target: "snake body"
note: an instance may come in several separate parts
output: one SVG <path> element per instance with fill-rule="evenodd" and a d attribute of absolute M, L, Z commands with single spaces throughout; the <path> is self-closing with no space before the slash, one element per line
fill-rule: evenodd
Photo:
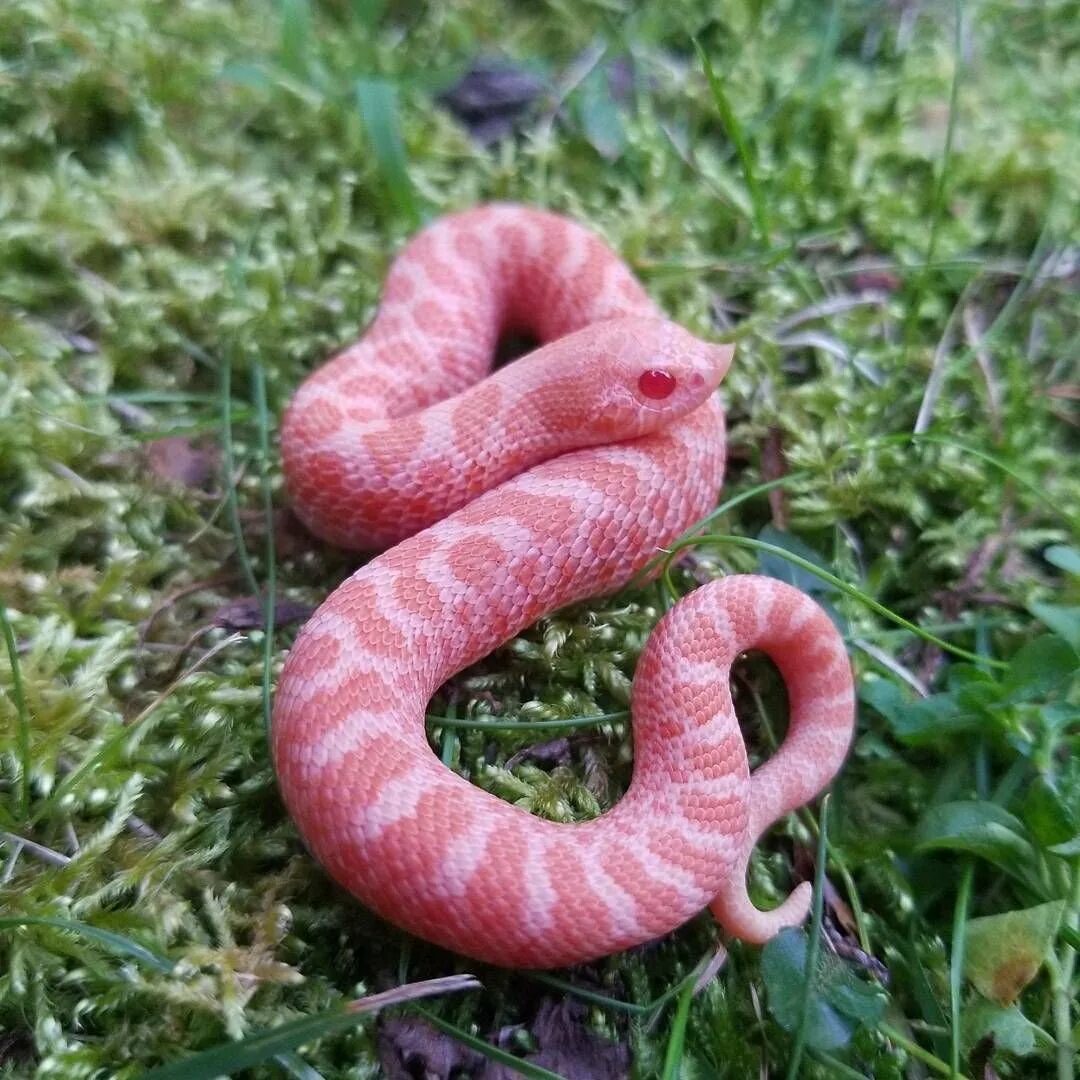
<path fill-rule="evenodd" d="M 804 882 L 773 912 L 758 911 L 747 895 L 746 870 L 752 847 L 768 825 L 818 794 L 840 767 L 851 739 L 854 707 L 850 667 L 841 640 L 825 613 L 802 593 L 773 579 L 740 575 L 702 586 L 659 622 L 642 653 L 632 687 L 635 769 L 629 790 L 612 810 L 586 823 L 544 821 L 483 791 L 440 763 L 426 742 L 425 708 L 439 686 L 553 609 L 621 587 L 664 546 L 714 507 L 724 468 L 724 418 L 714 391 L 731 361 L 732 349 L 704 343 L 664 318 L 621 259 L 594 234 L 564 217 L 514 205 L 491 205 L 441 218 L 414 237 L 392 263 L 376 317 L 362 338 L 307 378 L 282 419 L 285 479 L 298 513 L 313 533 L 355 551 L 387 548 L 332 593 L 299 634 L 278 681 L 271 744 L 285 802 L 310 850 L 339 883 L 388 920 L 430 941 L 493 964 L 539 968 L 582 962 L 664 935 L 708 905 L 730 933 L 757 943 L 806 916 L 810 890 Z M 764 650 L 787 684 L 791 720 L 781 749 L 752 774 L 730 696 L 729 667 L 745 649 Z M 530 333 L 540 344 L 531 354 L 491 373 L 498 340 L 509 331 Z"/>

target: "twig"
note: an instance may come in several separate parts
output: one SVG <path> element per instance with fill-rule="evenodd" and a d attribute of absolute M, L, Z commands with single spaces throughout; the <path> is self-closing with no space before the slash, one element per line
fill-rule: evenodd
<path fill-rule="evenodd" d="M 923 434 L 929 428 L 944 382 L 947 360 L 953 345 L 958 306 L 950 315 L 935 351 L 931 368 L 913 430 L 916 435 Z"/>
<path fill-rule="evenodd" d="M 991 428 L 995 442 L 1001 442 L 1001 416 L 1000 389 L 993 366 L 993 362 L 984 342 L 985 327 L 981 315 L 977 309 L 967 304 L 963 309 L 962 320 L 967 345 L 972 350 L 987 388 L 987 397 Z"/>
<path fill-rule="evenodd" d="M 352 1002 L 346 1007 L 346 1011 L 352 1013 L 363 1013 L 375 1011 L 390 1006 L 443 994 L 481 988 L 483 984 L 472 974 L 460 974 L 416 982 L 398 986 L 383 992 L 363 997 Z"/>
<path fill-rule="evenodd" d="M 866 290 L 859 293 L 828 297 L 804 308 L 783 319 L 772 327 L 771 336 L 775 338 L 784 336 L 791 330 L 806 322 L 839 314 L 860 306 L 873 305 L 882 305 L 888 301 L 890 294 L 882 290 Z"/>
<path fill-rule="evenodd" d="M 0 831 L 0 840 L 11 845 L 19 850 L 24 850 L 44 863 L 56 867 L 65 867 L 72 861 L 70 857 L 23 837 L 4 831 Z"/>
<path fill-rule="evenodd" d="M 888 653 L 862 638 L 853 638 L 851 644 L 860 649 L 915 690 L 920 697 L 929 697 L 929 689 L 921 679 L 899 663 Z"/>

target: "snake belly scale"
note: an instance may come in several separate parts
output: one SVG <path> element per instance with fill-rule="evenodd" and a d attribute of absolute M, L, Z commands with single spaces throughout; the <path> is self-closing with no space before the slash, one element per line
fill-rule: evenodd
<path fill-rule="evenodd" d="M 555 608 L 618 588 L 715 504 L 724 469 L 725 425 L 715 390 L 731 362 L 732 348 L 704 343 L 664 317 L 626 266 L 595 234 L 562 216 L 520 206 L 496 204 L 442 217 L 413 238 L 392 263 L 375 319 L 360 340 L 318 369 L 298 389 L 283 418 L 281 440 L 286 481 L 297 513 L 314 533 L 346 549 L 384 550 L 335 590 L 299 633 L 277 685 L 271 740 L 283 798 L 311 852 L 341 885 L 399 927 L 471 957 L 501 965 L 542 968 L 582 962 L 664 935 L 708 905 L 731 934 L 757 943 L 806 916 L 810 890 L 804 882 L 773 912 L 756 910 L 747 894 L 746 869 L 756 839 L 778 818 L 816 796 L 839 769 L 852 737 L 854 706 L 850 665 L 833 623 L 805 594 L 772 579 L 737 575 L 698 588 L 661 619 L 642 653 L 632 686 L 634 773 L 627 793 L 610 811 L 591 821 L 569 824 L 541 820 L 472 785 L 440 762 L 427 744 L 425 706 L 441 684 Z M 789 731 L 780 749 L 751 775 L 729 688 L 730 664 L 748 648 L 768 653 L 786 682 L 790 708 Z M 529 332 L 540 345 L 524 358 L 491 372 L 498 339 L 508 331 Z"/>

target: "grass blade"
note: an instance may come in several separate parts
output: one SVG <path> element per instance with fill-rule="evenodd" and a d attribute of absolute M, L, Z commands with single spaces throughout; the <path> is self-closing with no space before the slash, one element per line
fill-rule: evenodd
<path fill-rule="evenodd" d="M 806 956 L 806 976 L 802 992 L 800 1020 L 787 1073 L 787 1080 L 796 1080 L 806 1048 L 811 1012 L 810 1007 L 816 981 L 822 934 L 825 868 L 828 850 L 828 816 L 830 797 L 827 793 L 821 803 L 811 920 Z"/>
<path fill-rule="evenodd" d="M 416 228 L 420 222 L 420 213 L 414 189 L 408 173 L 406 153 L 400 129 L 397 86 L 386 79 L 364 79 L 355 81 L 355 94 L 359 111 L 390 200 L 410 228 Z"/>
<path fill-rule="evenodd" d="M 281 23 L 280 28 L 280 61 L 283 68 L 291 75 L 303 80 L 308 74 L 311 37 L 311 12 L 309 0 L 280 0 Z"/>
<path fill-rule="evenodd" d="M 0 630 L 3 634 L 12 675 L 12 696 L 16 712 L 17 728 L 17 743 L 20 773 L 19 781 L 17 811 L 20 818 L 25 819 L 29 811 L 30 797 L 30 720 L 26 701 L 16 640 L 5 606 L 0 605 Z"/>
<path fill-rule="evenodd" d="M 276 553 L 273 516 L 273 498 L 269 477 L 270 458 L 269 435 L 269 413 L 266 393 L 265 372 L 261 363 L 256 361 L 253 366 L 253 402 L 256 416 L 259 459 L 259 477 L 265 532 L 265 547 L 264 554 L 266 583 L 263 598 L 264 635 L 261 691 L 265 729 L 270 732 L 272 710 L 272 675 L 274 652 L 276 595 L 277 590 L 276 569 Z"/>
<path fill-rule="evenodd" d="M 163 974 L 171 972 L 175 966 L 173 961 L 156 953 L 128 937 L 81 922 L 57 917 L 39 916 L 0 917 L 0 930 L 35 925 L 46 926 L 73 933 L 95 943 L 115 954 L 128 957 L 149 968 Z"/>
<path fill-rule="evenodd" d="M 593 726 L 614 721 L 624 721 L 630 719 L 630 712 L 626 710 L 564 719 L 536 721 L 519 720 L 507 721 L 491 721 L 472 718 L 457 718 L 428 714 L 425 719 L 430 725 L 447 729 L 457 729 L 520 732 L 566 730 Z"/>
<path fill-rule="evenodd" d="M 701 62 L 715 104 L 723 125 L 736 150 L 743 172 L 753 211 L 755 225 L 761 241 L 765 244 L 769 243 L 770 225 L 766 202 L 758 181 L 753 153 L 740 123 L 728 99 L 722 83 L 715 73 L 708 56 L 696 38 L 694 44 Z"/>
<path fill-rule="evenodd" d="M 956 126 L 958 96 L 961 79 L 962 64 L 963 12 L 962 0 L 954 0 L 954 67 L 950 90 L 947 121 L 941 165 L 929 208 L 930 222 L 926 254 L 918 276 L 913 284 L 907 323 L 909 334 L 913 329 L 924 290 L 935 255 L 940 223 L 945 203 L 945 194 Z"/>
<path fill-rule="evenodd" d="M 951 644 L 943 639 L 924 630 L 880 603 L 861 590 L 813 563 L 776 545 L 751 538 L 717 534 L 706 535 L 679 542 L 670 549 L 667 558 L 668 567 L 680 551 L 697 545 L 726 544 L 748 548 L 780 556 L 794 565 L 815 575 L 846 595 L 858 600 L 874 611 L 924 640 L 954 655 L 969 661 L 1003 669 L 1009 667 L 1005 662 L 993 660 Z"/>
<path fill-rule="evenodd" d="M 673 1020 L 666 1051 L 662 1075 L 662 1080 L 678 1080 L 680 1073 L 690 1009 L 696 989 L 696 980 L 686 980 L 678 997 L 678 1003 Z"/>
<path fill-rule="evenodd" d="M 974 863 L 968 859 L 964 867 L 954 909 L 953 930 L 950 954 L 949 983 L 950 994 L 951 1052 L 950 1059 L 951 1077 L 960 1076 L 961 1037 L 961 1003 L 966 931 L 974 874 Z"/>
<path fill-rule="evenodd" d="M 239 503 L 236 488 L 236 457 L 233 435 L 232 386 L 232 350 L 230 346 L 225 351 L 220 370 L 219 390 L 221 410 L 220 423 L 223 481 L 226 498 L 226 512 L 235 541 L 237 559 L 240 563 L 245 581 L 253 596 L 259 595 L 259 588 L 252 564 L 248 554 L 239 512 Z"/>
<path fill-rule="evenodd" d="M 209 1080 L 260 1064 L 292 1050 L 305 1043 L 344 1031 L 381 1009 L 417 998 L 478 988 L 480 983 L 471 975 L 459 975 L 419 982 L 357 1000 L 343 1009 L 331 1010 L 286 1023 L 270 1030 L 256 1033 L 244 1039 L 216 1046 L 174 1063 L 153 1069 L 143 1074 L 142 1080 Z"/>

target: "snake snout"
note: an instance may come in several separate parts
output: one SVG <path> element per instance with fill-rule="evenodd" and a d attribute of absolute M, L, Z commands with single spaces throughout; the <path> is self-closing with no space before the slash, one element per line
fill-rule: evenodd
<path fill-rule="evenodd" d="M 735 348 L 734 344 L 706 344 L 709 365 L 713 373 L 717 385 L 725 378 L 734 357 Z"/>

